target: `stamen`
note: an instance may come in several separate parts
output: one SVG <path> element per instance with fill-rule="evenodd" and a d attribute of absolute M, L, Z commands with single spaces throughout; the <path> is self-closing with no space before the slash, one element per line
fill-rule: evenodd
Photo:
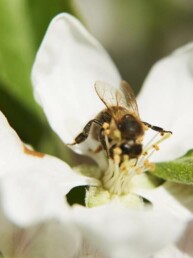
<path fill-rule="evenodd" d="M 159 133 L 155 135 L 152 139 L 152 141 L 151 139 L 148 145 L 151 144 L 151 145 L 144 148 L 144 152 L 149 152 L 147 151 L 156 145 L 158 146 L 160 143 L 167 139 L 171 136 L 171 133 L 165 133 L 163 136 L 161 135 Z M 160 135 L 161 137 L 162 138 L 152 144 L 150 143 L 154 141 L 157 136 L 159 136 Z"/>
<path fill-rule="evenodd" d="M 149 162 L 149 158 L 153 155 L 154 152 L 159 150 L 159 144 L 172 135 L 166 132 L 163 136 L 159 133 L 157 133 L 153 137 L 145 146 L 142 153 L 138 158 L 129 159 L 129 155 L 122 155 L 122 151 L 119 147 L 113 148 L 113 160 L 109 156 L 108 162 L 109 160 L 109 165 L 107 171 L 106 170 L 102 179 L 103 187 L 108 190 L 112 194 L 118 194 L 116 195 L 126 194 L 130 191 L 131 181 L 133 177 L 145 172 L 149 170 L 152 171 L 154 170 L 155 166 L 154 164 Z M 105 134 L 105 140 L 108 149 L 111 146 L 108 140 L 108 136 Z M 156 141 L 157 136 L 161 136 L 161 138 Z"/>
<path fill-rule="evenodd" d="M 120 156 L 122 152 L 122 150 L 118 147 L 117 147 L 113 149 L 113 155 L 114 153 L 113 158 L 113 159 L 116 164 L 120 164 L 121 160 L 121 156 Z"/>
<path fill-rule="evenodd" d="M 114 163 L 119 165 L 119 164 L 121 160 L 120 155 L 116 154 L 115 154 L 113 158 L 114 158 Z"/>
<path fill-rule="evenodd" d="M 161 133 L 157 133 L 153 136 L 154 137 L 150 139 L 148 143 L 144 146 L 143 152 L 146 152 L 148 147 L 151 146 L 152 142 L 154 142 L 154 141 L 160 134 Z"/>
<path fill-rule="evenodd" d="M 105 143 L 107 147 L 107 154 L 109 158 L 109 153 L 110 145 L 108 139 L 108 137 L 105 133 Z"/>

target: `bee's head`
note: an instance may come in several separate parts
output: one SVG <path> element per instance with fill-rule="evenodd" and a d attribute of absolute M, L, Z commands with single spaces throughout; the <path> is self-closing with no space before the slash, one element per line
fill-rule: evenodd
<path fill-rule="evenodd" d="M 122 139 L 130 140 L 134 140 L 135 141 L 138 137 L 143 135 L 144 133 L 144 131 L 141 122 L 139 121 L 133 116 L 129 114 L 127 114 L 119 121 L 117 126 L 121 133 Z"/>

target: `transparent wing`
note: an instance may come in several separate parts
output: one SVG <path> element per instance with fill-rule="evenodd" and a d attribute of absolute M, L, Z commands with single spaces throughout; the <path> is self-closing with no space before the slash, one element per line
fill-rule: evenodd
<path fill-rule="evenodd" d="M 121 87 L 118 89 L 112 86 L 105 82 L 99 81 L 98 80 L 95 84 L 95 89 L 97 93 L 97 94 L 101 100 L 105 105 L 111 112 L 113 116 L 117 115 L 117 112 L 120 107 L 124 108 L 128 113 L 135 114 L 135 116 L 139 117 L 139 114 L 135 96 L 130 86 L 124 81 L 121 82 Z"/>
<path fill-rule="evenodd" d="M 129 108 L 130 112 L 135 113 L 139 118 L 139 114 L 138 107 L 134 93 L 130 85 L 125 81 L 121 81 L 121 91 L 124 96 L 124 97 L 127 107 L 128 110 Z"/>

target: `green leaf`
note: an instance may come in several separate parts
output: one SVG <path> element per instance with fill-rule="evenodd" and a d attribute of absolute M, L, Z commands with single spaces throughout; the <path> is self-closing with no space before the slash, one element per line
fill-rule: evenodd
<path fill-rule="evenodd" d="M 30 78 L 31 70 L 36 53 L 50 21 L 58 13 L 66 11 L 72 13 L 70 5 L 70 0 L 13 0 L 1 0 L 0 3 L 0 83 L 0 109 L 6 116 L 9 122 L 17 132 L 23 141 L 32 145 L 40 151 L 49 150 L 49 153 L 56 154 L 61 153 L 63 158 L 65 152 L 60 150 L 62 145 L 51 131 L 41 109 L 35 101 L 33 95 Z"/>
<path fill-rule="evenodd" d="M 193 150 L 190 150 L 183 156 L 173 161 L 167 162 L 161 162 L 156 164 L 156 167 L 152 174 L 168 181 L 179 183 L 187 184 L 192 185 L 193 183 Z"/>
<path fill-rule="evenodd" d="M 30 79 L 31 68 L 38 48 L 50 21 L 57 13 L 70 10 L 70 1 L 68 0 L 63 1 L 61 0 L 52 1 L 42 0 L 0 0 L 0 30 L 1 34 L 0 39 L 0 78 L 1 86 L 6 84 L 5 90 L 25 106 L 34 112 L 43 115 L 33 97 L 32 89 Z"/>
<path fill-rule="evenodd" d="M 72 14 L 75 13 L 73 12 L 71 4 L 71 0 L 40 0 L 26 0 L 29 12 L 29 18 L 34 34 L 34 40 L 36 48 L 38 48 L 47 29 L 48 25 L 53 17 L 59 13 L 64 12 L 68 12 Z"/>
<path fill-rule="evenodd" d="M 38 108 L 36 106 L 32 96 L 32 90 L 30 86 L 30 72 L 33 59 L 35 52 L 33 36 L 30 25 L 27 12 L 26 5 L 24 0 L 0 0 L 0 26 L 1 30 L 0 45 L 0 77 L 1 85 L 6 85 L 5 90 L 20 101 L 22 101 L 25 106 L 33 109 L 33 110 Z"/>

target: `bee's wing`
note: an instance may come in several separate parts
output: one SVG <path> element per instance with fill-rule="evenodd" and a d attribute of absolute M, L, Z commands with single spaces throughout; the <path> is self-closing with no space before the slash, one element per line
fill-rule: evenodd
<path fill-rule="evenodd" d="M 97 81 L 95 84 L 95 89 L 97 94 L 101 100 L 105 105 L 108 109 L 111 109 L 111 107 L 116 106 L 118 106 L 119 103 L 118 102 L 119 100 L 118 93 L 117 89 L 113 87 L 107 83 L 102 81 Z"/>
<path fill-rule="evenodd" d="M 138 109 L 134 94 L 130 86 L 124 81 L 121 82 L 121 86 L 119 90 L 105 82 L 99 81 L 98 80 L 95 84 L 95 89 L 97 93 L 97 94 L 102 101 L 110 112 L 111 112 L 114 117 L 115 115 L 116 109 L 112 109 L 112 107 L 121 107 L 125 108 L 128 112 L 128 113 L 132 113 L 136 115 L 135 116 L 139 117 Z"/>
<path fill-rule="evenodd" d="M 125 102 L 130 113 L 135 113 L 135 114 L 139 119 L 139 115 L 138 106 L 136 100 L 135 95 L 130 85 L 125 81 L 121 81 L 121 91 L 124 96 L 124 102 Z"/>

